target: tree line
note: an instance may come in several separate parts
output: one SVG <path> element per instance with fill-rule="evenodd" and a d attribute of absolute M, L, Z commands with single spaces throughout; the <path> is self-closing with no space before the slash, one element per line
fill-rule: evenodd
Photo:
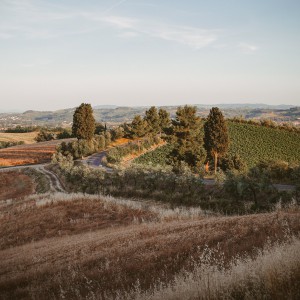
<path fill-rule="evenodd" d="M 186 105 L 183 107 L 178 107 L 175 118 L 171 119 L 169 113 L 162 108 L 158 109 L 154 106 L 146 110 L 144 117 L 137 115 L 133 118 L 132 122 L 123 124 L 116 128 L 110 131 L 111 136 L 117 137 L 139 138 L 159 136 L 166 140 L 174 146 L 168 158 L 169 162 L 174 168 L 175 172 L 187 167 L 196 172 L 200 172 L 203 168 L 204 163 L 214 161 L 214 170 L 217 170 L 218 159 L 226 154 L 229 143 L 229 137 L 226 122 L 221 111 L 216 106 L 211 109 L 207 119 L 204 124 L 204 132 L 203 129 L 203 123 L 199 116 L 196 115 L 196 107 Z M 72 133 L 79 141 L 85 140 L 87 144 L 91 144 L 95 137 L 95 131 L 99 134 L 106 133 L 108 129 L 101 124 L 96 124 L 91 105 L 83 102 L 75 111 L 73 118 Z"/>

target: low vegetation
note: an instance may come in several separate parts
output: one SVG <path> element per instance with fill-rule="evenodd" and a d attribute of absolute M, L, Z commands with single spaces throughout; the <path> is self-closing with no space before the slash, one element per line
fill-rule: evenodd
<path fill-rule="evenodd" d="M 12 147 L 18 145 L 23 145 L 24 143 L 24 141 L 14 142 L 6 142 L 0 141 L 0 149 Z"/>

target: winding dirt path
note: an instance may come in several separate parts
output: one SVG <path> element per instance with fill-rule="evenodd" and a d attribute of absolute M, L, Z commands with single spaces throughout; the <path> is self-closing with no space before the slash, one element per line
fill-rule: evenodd
<path fill-rule="evenodd" d="M 0 172 L 4 172 L 22 169 L 28 168 L 32 168 L 46 176 L 49 181 L 50 185 L 50 192 L 61 192 L 65 193 L 66 192 L 64 188 L 56 174 L 50 171 L 45 168 L 46 165 L 44 164 L 38 164 L 36 165 L 31 165 L 17 166 L 1 168 L 0 171 Z"/>
<path fill-rule="evenodd" d="M 48 178 L 50 185 L 50 192 L 65 192 L 65 190 L 56 174 L 46 169 L 44 165 L 37 167 L 36 170 L 43 174 Z"/>

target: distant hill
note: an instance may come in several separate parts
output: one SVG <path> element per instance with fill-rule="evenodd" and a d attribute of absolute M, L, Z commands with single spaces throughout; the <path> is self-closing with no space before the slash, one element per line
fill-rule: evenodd
<path fill-rule="evenodd" d="M 118 107 L 117 105 L 97 105 L 92 107 L 94 108 L 92 109 L 114 109 Z"/>
<path fill-rule="evenodd" d="M 220 107 L 226 117 L 231 118 L 236 116 L 254 119 L 269 119 L 280 122 L 283 121 L 299 122 L 300 114 L 300 107 L 296 107 L 289 105 L 277 105 L 273 106 L 264 104 L 215 104 L 211 105 L 205 104 L 197 104 L 198 111 L 198 115 L 205 118 L 208 114 L 209 110 L 212 106 L 216 106 Z M 40 125 L 41 126 L 70 126 L 71 124 L 75 108 L 68 108 L 54 111 L 42 111 L 28 110 L 22 113 L 0 113 L 0 129 L 19 125 L 24 126 Z M 103 122 L 109 125 L 119 124 L 125 122 L 130 122 L 136 114 L 144 115 L 145 110 L 149 107 L 124 107 L 112 105 L 98 105 L 93 107 L 95 118 L 98 122 Z M 164 106 L 165 109 L 170 112 L 171 116 L 174 117 L 178 106 Z"/>

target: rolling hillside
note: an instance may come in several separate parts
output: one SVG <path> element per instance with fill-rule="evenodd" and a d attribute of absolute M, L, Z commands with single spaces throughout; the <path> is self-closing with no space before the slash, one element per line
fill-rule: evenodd
<path fill-rule="evenodd" d="M 216 104 L 222 111 L 224 115 L 228 118 L 243 116 L 247 119 L 271 119 L 276 121 L 297 122 L 300 117 L 300 108 L 287 105 L 285 106 L 272 106 L 261 104 Z M 29 110 L 23 113 L 0 113 L 0 128 L 13 127 L 17 125 L 28 126 L 36 125 L 43 126 L 70 126 L 75 109 L 76 108 L 68 108 L 55 111 L 39 111 Z M 119 124 L 125 122 L 130 122 L 136 114 L 143 115 L 147 107 L 143 106 L 139 107 L 119 107 L 106 105 L 93 107 L 95 119 L 99 122 L 105 122 L 111 125 Z M 203 117 L 207 116 L 212 105 L 195 105 L 197 108 L 199 116 Z M 165 109 L 174 117 L 178 106 L 166 106 Z"/>
<path fill-rule="evenodd" d="M 156 299 L 200 299 L 191 295 L 198 290 L 189 289 L 188 294 L 179 298 L 167 297 L 164 290 L 167 284 L 184 285 L 191 283 L 203 273 L 203 278 L 213 279 L 211 288 L 198 285 L 204 299 L 219 299 L 227 293 L 234 293 L 239 289 L 239 295 L 276 295 L 279 299 L 286 291 L 286 279 L 296 283 L 299 277 L 299 241 L 291 249 L 289 244 L 278 250 L 289 255 L 277 257 L 276 247 L 265 253 L 256 251 L 278 241 L 284 242 L 287 238 L 286 234 L 287 228 L 291 235 L 299 233 L 299 210 L 279 211 L 275 213 L 228 217 L 222 216 L 206 216 L 200 210 L 184 208 L 180 210 L 172 209 L 149 202 L 130 201 L 100 196 L 89 196 L 81 194 L 32 195 L 28 198 L 0 202 L 0 213 L 2 217 L 0 224 L 0 294 L 3 299 L 152 299 L 143 297 L 142 293 L 152 293 L 152 288 L 157 284 Z M 234 284 L 225 284 L 229 281 L 221 278 L 222 268 L 237 257 L 247 257 L 248 265 L 243 261 L 236 261 L 239 268 L 248 272 L 237 281 L 235 263 L 231 266 L 236 273 L 228 274 Z M 296 296 L 300 288 L 288 285 L 290 294 Z M 266 282 L 266 286 L 261 286 L 260 275 L 268 279 L 274 275 L 272 280 Z M 193 276 L 193 272 L 198 272 L 198 276 Z M 287 252 L 296 248 L 298 251 Z M 200 261 L 202 268 L 197 265 Z M 180 280 L 174 281 L 175 276 Z M 182 273 L 187 275 L 181 278 Z"/>
<path fill-rule="evenodd" d="M 295 132 L 290 132 L 283 130 L 275 129 L 267 127 L 248 124 L 237 123 L 229 121 L 228 125 L 230 140 L 229 154 L 237 154 L 246 162 L 248 167 L 252 167 L 261 160 L 267 160 L 271 159 L 278 160 L 283 160 L 292 163 L 300 163 L 300 134 Z M 166 161 L 166 157 L 171 150 L 171 146 L 164 146 L 152 152 L 147 153 L 138 158 L 133 162 L 143 164 L 151 163 L 155 165 L 164 165 Z"/>

